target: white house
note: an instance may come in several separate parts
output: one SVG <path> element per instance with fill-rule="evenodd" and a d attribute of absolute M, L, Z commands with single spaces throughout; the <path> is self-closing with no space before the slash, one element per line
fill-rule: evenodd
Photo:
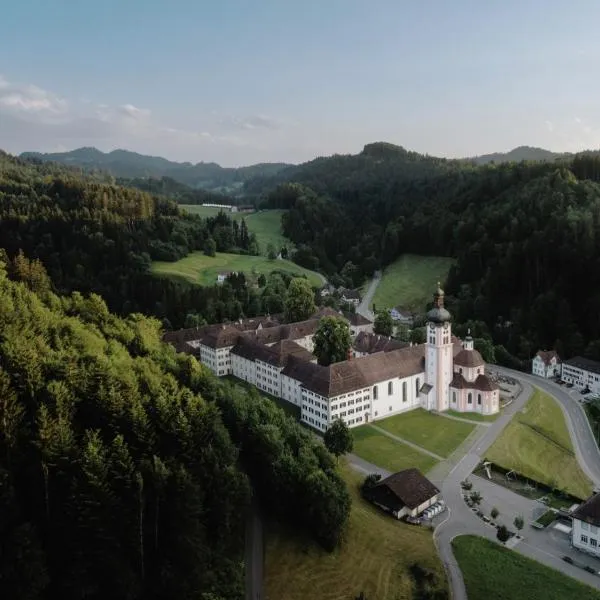
<path fill-rule="evenodd" d="M 573 522 L 572 533 L 572 545 L 576 548 L 590 554 L 600 557 L 600 494 L 595 494 L 589 498 L 586 502 L 579 506 L 572 515 Z"/>
<path fill-rule="evenodd" d="M 411 312 L 406 310 L 399 306 L 393 308 L 389 311 L 391 316 L 393 320 L 399 324 L 404 325 L 411 327 L 414 323 L 414 317 Z"/>
<path fill-rule="evenodd" d="M 538 376 L 545 378 L 550 378 L 559 377 L 561 374 L 561 361 L 556 351 L 552 350 L 550 351 L 538 351 L 532 362 L 532 374 Z"/>
<path fill-rule="evenodd" d="M 562 372 L 561 377 L 564 382 L 573 384 L 576 388 L 583 391 L 588 389 L 591 393 L 600 395 L 600 363 L 583 357 L 576 357 L 565 361 L 562 365 Z"/>
<path fill-rule="evenodd" d="M 354 305 L 354 306 L 358 306 L 361 302 L 361 298 L 359 292 L 355 290 L 343 290 L 340 298 L 342 302 Z"/>
<path fill-rule="evenodd" d="M 228 277 L 233 273 L 231 272 L 219 272 L 217 275 L 217 283 L 220 284 L 224 283 L 227 278 Z"/>

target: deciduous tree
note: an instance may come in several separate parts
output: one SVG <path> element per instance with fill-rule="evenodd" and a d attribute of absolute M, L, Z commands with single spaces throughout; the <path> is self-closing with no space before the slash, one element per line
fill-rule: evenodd
<path fill-rule="evenodd" d="M 294 278 L 289 282 L 285 300 L 285 317 L 287 322 L 297 322 L 305 320 L 315 313 L 316 307 L 314 300 L 314 293 L 309 281 L 303 278 Z"/>
<path fill-rule="evenodd" d="M 313 337 L 314 348 L 313 352 L 317 358 L 319 364 L 325 366 L 348 359 L 351 346 L 351 337 L 348 324 L 345 320 L 337 317 L 323 317 Z"/>
<path fill-rule="evenodd" d="M 389 311 L 384 309 L 378 312 L 375 318 L 374 325 L 374 333 L 386 336 L 390 337 L 393 333 L 394 325 L 393 320 Z"/>
<path fill-rule="evenodd" d="M 342 455 L 351 452 L 353 448 L 353 437 L 347 424 L 342 420 L 337 418 L 327 430 L 324 435 L 324 443 L 328 450 L 338 458 Z"/>

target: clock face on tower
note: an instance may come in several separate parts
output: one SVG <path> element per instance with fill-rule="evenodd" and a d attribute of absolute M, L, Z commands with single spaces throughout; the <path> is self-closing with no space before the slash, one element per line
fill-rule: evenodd
<path fill-rule="evenodd" d="M 444 325 L 444 329 L 446 329 L 447 330 L 449 326 L 448 322 L 445 322 Z"/>
<path fill-rule="evenodd" d="M 435 327 L 436 326 L 432 323 L 430 323 L 430 327 L 431 331 L 434 331 Z"/>

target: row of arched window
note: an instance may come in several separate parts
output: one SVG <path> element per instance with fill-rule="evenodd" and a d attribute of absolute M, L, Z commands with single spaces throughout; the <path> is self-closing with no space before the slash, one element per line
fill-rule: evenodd
<path fill-rule="evenodd" d="M 467 404 L 472 404 L 473 402 L 473 394 L 469 391 L 467 398 Z M 481 405 L 482 403 L 482 398 L 481 393 L 477 393 L 477 405 Z M 452 396 L 452 401 L 455 405 L 457 401 L 457 397 L 456 392 L 453 391 Z"/>

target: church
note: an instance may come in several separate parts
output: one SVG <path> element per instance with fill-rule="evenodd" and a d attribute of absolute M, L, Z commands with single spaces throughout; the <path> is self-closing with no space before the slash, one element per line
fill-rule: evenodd
<path fill-rule="evenodd" d="M 350 353 L 347 360 L 327 366 L 318 365 L 312 351 L 312 338 L 322 317 L 340 314 L 329 308 L 322 309 L 310 319 L 299 323 L 283 324 L 275 317 L 261 317 L 165 334 L 165 340 L 175 345 L 178 350 L 192 353 L 218 376 L 231 375 L 255 386 L 261 390 L 299 407 L 302 422 L 324 432 L 335 419 L 341 419 L 352 427 L 418 408 L 440 412 L 449 410 L 489 415 L 497 413 L 500 407 L 498 386 L 485 374 L 485 364 L 470 335 L 462 341 L 452 335 L 451 316 L 444 306 L 444 293 L 438 284 L 432 309 L 427 313 L 426 340 L 425 344 L 405 344 L 366 332 L 370 322 L 357 315 L 348 320 L 354 339 L 354 352 Z"/>

